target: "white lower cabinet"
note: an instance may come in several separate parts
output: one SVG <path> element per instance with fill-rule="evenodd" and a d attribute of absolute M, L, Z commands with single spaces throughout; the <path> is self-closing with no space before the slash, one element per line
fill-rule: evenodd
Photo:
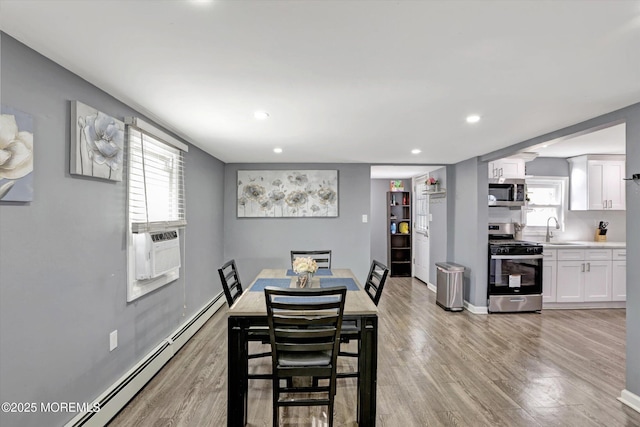
<path fill-rule="evenodd" d="M 560 249 L 544 251 L 550 252 L 549 257 L 545 257 L 543 264 L 543 302 L 572 303 L 626 301 L 626 249 Z"/>
<path fill-rule="evenodd" d="M 557 261 L 557 302 L 584 302 L 584 261 Z"/>
<path fill-rule="evenodd" d="M 613 262 L 609 260 L 607 261 L 585 261 L 584 286 L 584 301 L 591 301 L 595 302 L 600 301 L 611 301 L 612 297 L 611 266 Z"/>
<path fill-rule="evenodd" d="M 613 250 L 612 271 L 612 301 L 626 301 L 626 250 Z"/>
<path fill-rule="evenodd" d="M 549 250 L 545 249 L 543 252 L 543 268 L 542 293 L 543 303 L 547 303 L 556 302 L 556 291 L 557 275 L 556 271 L 557 267 L 557 263 L 556 259 L 557 255 L 557 250 Z"/>

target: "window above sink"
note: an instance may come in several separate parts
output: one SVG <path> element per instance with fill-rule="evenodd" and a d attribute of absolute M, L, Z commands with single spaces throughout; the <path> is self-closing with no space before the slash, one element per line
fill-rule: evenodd
<path fill-rule="evenodd" d="M 565 231 L 565 212 L 567 208 L 567 183 L 568 179 L 565 177 L 533 177 L 526 178 L 527 188 L 527 204 L 525 208 L 525 212 L 526 234 L 546 234 L 547 226 L 547 222 L 550 217 L 556 217 L 560 226 L 560 231 Z"/>

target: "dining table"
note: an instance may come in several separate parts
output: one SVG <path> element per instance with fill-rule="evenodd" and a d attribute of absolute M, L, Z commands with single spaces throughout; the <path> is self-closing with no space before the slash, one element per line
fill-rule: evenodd
<path fill-rule="evenodd" d="M 228 382 L 227 426 L 243 426 L 247 424 L 248 388 L 248 352 L 247 331 L 253 327 L 264 327 L 268 324 L 264 291 L 265 286 L 272 286 L 284 288 L 298 288 L 297 276 L 292 270 L 282 269 L 263 269 L 230 308 L 228 312 Z M 376 306 L 350 269 L 319 269 L 305 285 L 311 287 L 347 286 L 347 291 L 343 317 L 343 321 L 351 321 L 360 327 L 360 336 L 358 365 L 357 410 L 357 421 L 359 426 L 375 426 L 376 417 L 377 349 L 378 322 Z"/>

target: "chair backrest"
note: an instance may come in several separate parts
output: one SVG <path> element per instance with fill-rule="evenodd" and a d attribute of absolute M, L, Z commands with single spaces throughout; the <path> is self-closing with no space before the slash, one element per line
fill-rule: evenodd
<path fill-rule="evenodd" d="M 293 262 L 295 258 L 302 257 L 311 257 L 317 262 L 318 268 L 329 269 L 331 268 L 331 250 L 302 251 L 297 251 L 291 250 L 291 263 L 293 269 Z"/>
<path fill-rule="evenodd" d="M 267 286 L 265 290 L 265 297 L 272 352 L 274 375 L 282 366 L 282 360 L 295 360 L 299 363 L 292 363 L 291 369 L 300 369 L 318 367 L 335 369 L 340 343 L 340 335 L 346 295 L 346 287 L 342 286 L 326 288 L 309 288 L 305 289 L 291 288 L 279 288 Z M 307 359 L 302 363 L 305 355 L 322 353 L 323 357 Z"/>
<path fill-rule="evenodd" d="M 389 269 L 383 264 L 373 259 L 371 266 L 365 285 L 365 290 L 373 301 L 375 305 L 378 305 L 387 277 L 389 273 Z"/>
<path fill-rule="evenodd" d="M 228 305 L 231 306 L 234 302 L 243 292 L 242 286 L 234 259 L 232 259 L 224 264 L 218 271 Z"/>

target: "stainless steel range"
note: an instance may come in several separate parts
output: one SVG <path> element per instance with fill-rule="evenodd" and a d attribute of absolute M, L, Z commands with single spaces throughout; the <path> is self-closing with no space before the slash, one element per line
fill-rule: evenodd
<path fill-rule="evenodd" d="M 491 223 L 488 228 L 489 238 L 488 312 L 511 312 L 540 311 L 542 307 L 542 283 L 543 247 L 539 243 L 515 240 L 516 224 L 512 223 Z"/>

